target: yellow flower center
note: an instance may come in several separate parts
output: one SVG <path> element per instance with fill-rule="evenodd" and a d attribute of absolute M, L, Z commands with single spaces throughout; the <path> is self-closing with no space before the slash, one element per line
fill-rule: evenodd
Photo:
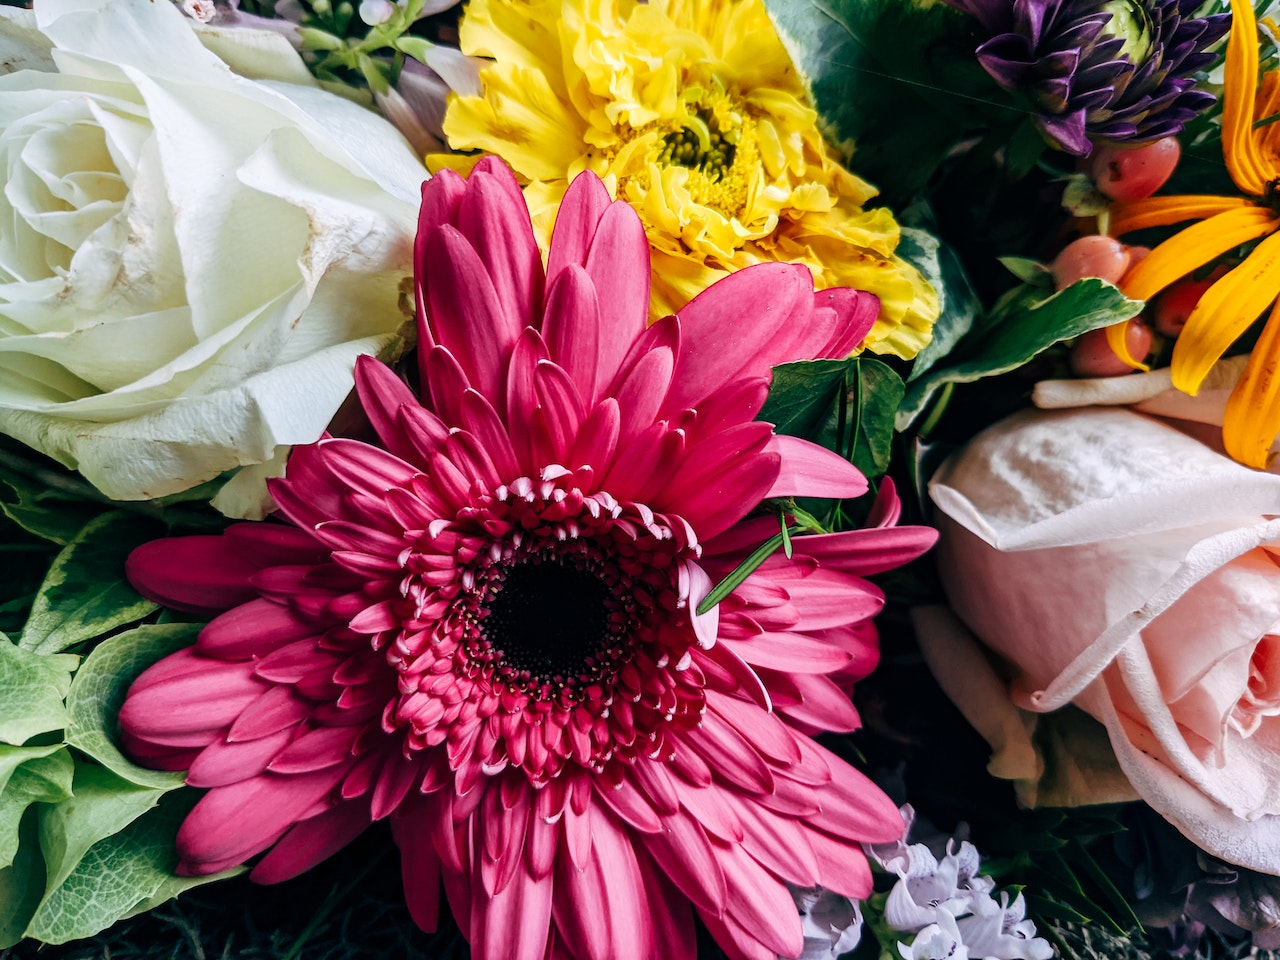
<path fill-rule="evenodd" d="M 649 182 L 650 163 L 661 169 L 680 167 L 688 171 L 683 186 L 693 203 L 713 209 L 728 219 L 743 216 L 749 197 L 749 186 L 759 170 L 760 157 L 756 133 L 756 122 L 736 99 L 722 90 L 709 91 L 694 87 L 685 91 L 686 113 L 681 119 L 656 125 L 653 129 L 657 134 L 643 155 L 643 163 L 622 182 L 633 181 L 646 191 L 652 186 Z M 626 141 L 651 132 L 619 129 L 619 138 Z"/>

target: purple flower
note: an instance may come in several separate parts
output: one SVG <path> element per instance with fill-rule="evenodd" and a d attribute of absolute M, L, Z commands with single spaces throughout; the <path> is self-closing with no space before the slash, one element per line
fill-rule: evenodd
<path fill-rule="evenodd" d="M 991 76 L 1006 89 L 1025 92 L 1037 113 L 1037 124 L 1048 140 L 1070 155 L 1088 156 L 1094 143 L 1147 142 L 1178 133 L 1195 115 L 1213 103 L 1213 95 L 1195 88 L 1194 73 L 1213 61 L 1205 49 L 1225 34 L 1230 18 L 1225 14 L 1194 18 L 1203 0 L 950 0 L 955 6 L 977 18 L 989 38 L 976 49 L 978 60 Z"/>

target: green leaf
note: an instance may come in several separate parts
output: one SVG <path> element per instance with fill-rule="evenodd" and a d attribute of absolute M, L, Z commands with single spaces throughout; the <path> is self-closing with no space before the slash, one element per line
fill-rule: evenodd
<path fill-rule="evenodd" d="M 1087 278 L 1051 296 L 1031 285 L 1014 290 L 953 350 L 945 367 L 936 367 L 909 385 L 897 417 L 898 430 L 905 429 L 927 404 L 933 392 L 946 383 L 964 383 L 1008 372 L 1019 367 L 1053 344 L 1136 316 L 1144 306 L 1142 301 L 1127 299 L 1114 285 L 1095 278 Z"/>
<path fill-rule="evenodd" d="M 873 358 L 862 356 L 857 359 L 856 375 L 849 394 L 850 410 L 847 418 L 853 432 L 849 459 L 869 478 L 878 478 L 886 472 L 890 459 L 896 414 L 905 391 L 905 385 L 896 372 L 886 364 Z"/>
<path fill-rule="evenodd" d="M 973 56 L 967 18 L 944 3 L 910 2 L 906 0 L 766 0 L 766 7 L 811 98 L 832 136 L 853 157 L 852 168 L 880 187 L 891 206 L 921 190 L 951 149 L 971 129 L 1013 125 L 1025 112 L 985 74 Z"/>
<path fill-rule="evenodd" d="M 904 223 L 918 223 L 922 226 L 903 226 L 897 253 L 917 268 L 936 291 L 939 301 L 939 318 L 934 324 L 931 340 L 915 358 L 909 379 L 917 378 L 943 358 L 970 330 L 984 308 L 958 256 L 951 246 L 940 241 L 928 228 L 932 226 L 932 214 L 924 204 L 914 204 L 902 215 Z"/>
<path fill-rule="evenodd" d="M 40 844 L 45 859 L 47 880 L 46 890 L 50 893 L 63 883 L 94 844 L 118 832 L 154 806 L 169 787 L 147 787 L 136 785 L 104 768 L 90 763 L 76 765 L 72 789 L 72 796 L 54 805 L 42 807 L 39 816 Z"/>
<path fill-rule="evenodd" d="M 428 53 L 435 45 L 424 38 L 410 35 L 404 35 L 396 39 L 394 46 L 402 52 L 425 65 Z"/>
<path fill-rule="evenodd" d="M 173 845 L 177 830 L 197 798 L 195 791 L 183 790 L 164 795 L 157 808 L 136 819 L 123 830 L 94 844 L 62 883 L 44 896 L 25 930 L 26 935 L 53 944 L 91 936 L 125 916 L 156 903 L 161 890 L 172 887 L 177 858 Z M 238 869 L 216 875 L 193 879 L 194 883 L 216 881 L 243 871 Z"/>
<path fill-rule="evenodd" d="M 80 658 L 70 655 L 43 656 L 20 648 L 0 634 L 0 742 L 19 745 L 39 734 L 64 729 L 67 718 L 64 701 L 71 684 L 71 677 Z"/>
<path fill-rule="evenodd" d="M 121 512 L 110 512 L 91 521 L 57 556 L 39 591 L 20 641 L 21 647 L 43 653 L 53 653 L 135 621 L 156 609 L 158 605 L 141 597 L 124 579 L 124 562 L 131 550 L 163 532 L 149 521 Z"/>
<path fill-rule="evenodd" d="M 904 391 L 903 381 L 888 365 L 877 359 L 864 355 L 842 360 L 803 361 L 774 367 L 770 393 L 758 418 L 774 423 L 776 432 L 806 439 L 840 453 L 873 480 L 884 473 L 889 461 L 896 412 Z"/>
<path fill-rule="evenodd" d="M 92 495 L 97 493 L 80 477 L 30 461 L 27 457 L 5 450 L 0 456 L 0 480 L 13 494 L 0 500 L 0 511 L 28 532 L 43 539 L 62 545 L 68 543 L 88 521 L 103 511 L 104 505 Z"/>
<path fill-rule="evenodd" d="M 184 781 L 181 773 L 150 770 L 137 766 L 124 757 L 115 743 L 119 711 L 129 686 L 143 670 L 163 657 L 192 644 L 201 624 L 165 624 L 142 626 L 113 637 L 96 647 L 76 673 L 67 697 L 68 722 L 65 731 L 67 742 L 130 782 L 146 787 L 171 787 Z"/>
<path fill-rule="evenodd" d="M 846 382 L 853 360 L 806 360 L 773 367 L 772 381 L 767 399 L 757 418 L 775 424 L 775 432 L 819 442 L 831 418 L 838 397 Z"/>
<path fill-rule="evenodd" d="M 23 938 L 24 932 L 42 897 L 44 886 L 43 860 L 40 855 L 37 834 L 36 811 L 30 809 L 22 819 L 19 829 L 16 854 L 11 865 L 0 870 L 0 949 L 9 948 Z"/>
<path fill-rule="evenodd" d="M 56 803 L 70 796 L 74 764 L 70 753 L 64 748 L 46 756 L 26 761 L 15 769 L 0 794 L 0 868 L 9 867 L 14 861 L 19 847 L 19 826 L 25 812 L 32 803 Z"/>
<path fill-rule="evenodd" d="M 1011 256 L 1001 256 L 996 259 L 1022 282 L 1040 287 L 1049 287 L 1053 285 L 1052 276 L 1048 268 L 1041 262 L 1030 258 Z"/>

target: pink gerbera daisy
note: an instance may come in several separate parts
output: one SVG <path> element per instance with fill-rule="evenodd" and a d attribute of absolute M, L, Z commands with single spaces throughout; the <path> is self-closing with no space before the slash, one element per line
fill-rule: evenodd
<path fill-rule="evenodd" d="M 853 730 L 859 720 L 840 683 L 873 667 L 881 592 L 861 578 L 919 556 L 935 539 L 927 528 L 897 528 L 892 488 L 883 493 L 872 529 L 795 539 L 793 560 L 773 556 L 716 608 L 696 613 L 713 584 L 777 529 L 775 519 L 743 520 L 766 497 L 861 495 L 866 480 L 841 457 L 757 421 L 772 365 L 796 358 L 846 356 L 878 315 L 874 296 L 842 288 L 814 294 L 807 268 L 768 263 L 719 281 L 679 314 L 647 327 L 649 250 L 637 215 L 586 173 L 566 193 L 544 271 L 519 188 L 507 168 L 484 159 L 466 181 L 446 171 L 425 185 L 418 238 L 421 400 L 385 366 L 364 357 L 356 368 L 357 392 L 383 447 L 333 437 L 296 450 L 272 493 L 289 523 L 234 524 L 223 535 L 157 540 L 130 557 L 129 576 L 146 595 L 177 608 L 217 614 L 192 647 L 160 661 L 134 683 L 120 716 L 125 747 L 143 763 L 188 771 L 188 783 L 207 789 L 177 836 L 182 873 L 211 874 L 265 852 L 251 875 L 264 883 L 290 878 L 342 847 L 373 821 L 390 816 L 412 914 L 425 929 L 435 927 L 441 887 L 477 958 L 692 958 L 694 910 L 734 959 L 798 955 L 804 942 L 786 882 L 864 897 L 871 880 L 859 843 L 895 840 L 903 826 L 898 810 L 869 780 L 809 739 L 811 730 Z"/>

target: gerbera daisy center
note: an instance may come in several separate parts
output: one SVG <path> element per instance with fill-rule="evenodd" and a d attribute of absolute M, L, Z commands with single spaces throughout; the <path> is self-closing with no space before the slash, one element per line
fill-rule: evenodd
<path fill-rule="evenodd" d="M 481 625 L 484 638 L 500 654 L 506 666 L 545 680 L 565 679 L 581 674 L 613 637 L 617 617 L 611 617 L 608 591 L 604 582 L 590 571 L 555 558 L 534 557 L 507 568 L 501 581 L 496 584 Z"/>

